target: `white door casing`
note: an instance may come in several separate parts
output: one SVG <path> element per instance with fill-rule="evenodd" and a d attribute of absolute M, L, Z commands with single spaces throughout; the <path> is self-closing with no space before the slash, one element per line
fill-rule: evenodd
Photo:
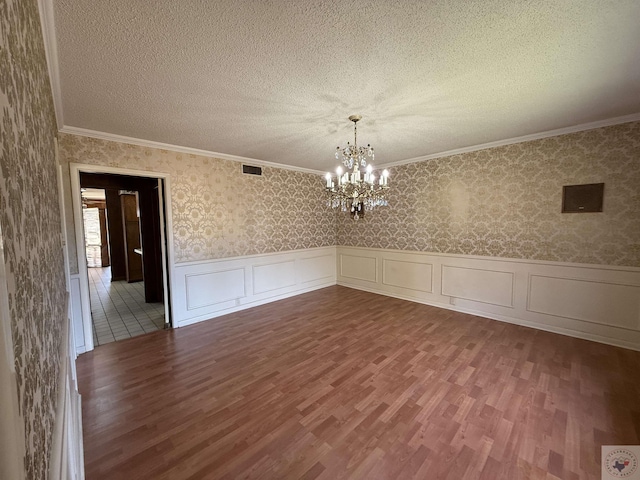
<path fill-rule="evenodd" d="M 94 165 L 72 163 L 69 165 L 70 171 L 71 191 L 74 221 L 74 226 L 79 283 L 79 299 L 72 289 L 72 308 L 82 316 L 81 325 L 76 324 L 74 330 L 78 331 L 82 327 L 84 342 L 83 351 L 92 351 L 94 347 L 90 306 L 89 287 L 86 257 L 86 250 L 84 242 L 84 232 L 80 180 L 80 173 L 88 173 L 126 175 L 160 179 L 164 181 L 164 191 L 159 187 L 160 228 L 163 236 L 165 231 L 172 232 L 172 222 L 170 192 L 170 179 L 169 174 L 163 173 Z M 163 286 L 165 294 L 165 322 L 169 321 L 172 290 L 169 283 L 173 277 L 174 253 L 173 238 L 170 233 L 166 239 L 166 256 L 165 252 L 165 242 L 162 240 L 163 264 Z M 76 319 L 74 315 L 74 324 Z"/>

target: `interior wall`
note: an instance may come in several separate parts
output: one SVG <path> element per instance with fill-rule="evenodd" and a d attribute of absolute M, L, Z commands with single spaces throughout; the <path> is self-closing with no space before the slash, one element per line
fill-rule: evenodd
<path fill-rule="evenodd" d="M 0 10 L 0 163 L 2 174 L 0 178 L 0 224 L 4 237 L 4 253 L 16 375 L 20 410 L 24 420 L 26 455 L 24 466 L 27 478 L 47 478 L 57 404 L 61 346 L 65 316 L 65 283 L 62 244 L 60 234 L 61 215 L 59 208 L 55 154 L 55 135 L 57 131 L 37 4 L 35 0 L 5 0 Z"/>
<path fill-rule="evenodd" d="M 338 216 L 337 245 L 481 256 L 622 266 L 640 266 L 640 121 L 440 158 L 390 168 L 389 207 L 377 209 L 356 224 L 347 214 Z M 603 213 L 561 214 L 562 185 L 597 183 L 605 182 Z"/>
<path fill-rule="evenodd" d="M 264 166 L 262 177 L 241 174 L 241 163 L 237 162 L 67 134 L 60 134 L 60 159 L 65 174 L 67 219 L 72 218 L 68 163 L 99 165 L 170 174 L 173 232 L 168 233 L 173 236 L 176 263 L 190 262 L 329 246 L 335 245 L 335 213 L 327 206 L 322 177 L 312 174 Z M 72 274 L 77 272 L 75 242 L 70 240 L 69 247 Z M 67 225 L 70 239 L 74 239 L 72 219 Z"/>

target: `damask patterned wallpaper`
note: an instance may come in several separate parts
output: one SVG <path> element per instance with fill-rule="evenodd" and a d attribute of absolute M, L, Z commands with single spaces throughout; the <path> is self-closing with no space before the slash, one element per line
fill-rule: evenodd
<path fill-rule="evenodd" d="M 28 479 L 47 479 L 56 407 L 62 329 L 65 312 L 65 285 L 61 236 L 54 139 L 57 130 L 36 0 L 4 0 L 0 9 L 0 145 L 2 174 L 0 178 L 0 220 L 4 242 L 12 336 L 14 344 L 20 410 L 25 422 L 26 449 L 25 468 Z"/>
<path fill-rule="evenodd" d="M 263 166 L 262 177 L 242 174 L 242 166 L 238 162 L 65 134 L 60 134 L 60 159 L 68 176 L 68 162 L 79 163 L 166 173 L 170 173 L 173 232 L 176 263 L 335 245 L 335 214 L 326 204 L 323 188 L 322 177 L 312 174 Z M 70 241 L 72 272 L 77 272 L 75 257 L 75 245 Z M 69 178 L 66 182 L 67 205 L 71 205 Z M 74 226 L 70 223 L 67 227 L 72 240 Z M 73 218 L 70 209 L 67 219 Z"/>
<path fill-rule="evenodd" d="M 239 163 L 235 162 L 60 133 L 61 161 L 101 165 L 169 173 L 172 181 L 173 233 L 177 263 L 331 245 L 344 245 L 513 258 L 640 267 L 640 121 L 495 148 L 391 168 L 393 187 L 390 192 L 390 207 L 370 213 L 355 226 L 358 235 L 353 234 L 353 221 L 345 214 L 332 212 L 325 207 L 322 178 L 309 174 L 267 167 L 263 177 L 242 176 Z M 605 182 L 604 213 L 560 214 L 562 185 Z M 291 191 L 297 192 L 296 201 L 284 202 Z M 70 235 L 73 230 L 72 220 L 68 220 Z"/>
<path fill-rule="evenodd" d="M 494 148 L 390 168 L 392 187 L 389 197 L 390 206 L 367 214 L 356 226 L 347 215 L 338 216 L 338 245 L 527 259 L 640 267 L 640 121 L 597 129 Z M 561 214 L 562 185 L 605 182 L 604 209 L 602 213 Z"/>

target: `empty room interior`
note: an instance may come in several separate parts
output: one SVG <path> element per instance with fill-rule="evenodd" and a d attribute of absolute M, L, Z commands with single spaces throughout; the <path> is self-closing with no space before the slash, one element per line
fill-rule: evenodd
<path fill-rule="evenodd" d="M 640 479 L 640 1 L 456 1 L 175 1 L 3 0 L 0 6 L 0 249 L 0 479 L 428 479 Z"/>

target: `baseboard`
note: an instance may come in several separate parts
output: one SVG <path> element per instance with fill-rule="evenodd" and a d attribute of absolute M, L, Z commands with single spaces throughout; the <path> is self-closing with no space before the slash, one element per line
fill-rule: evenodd
<path fill-rule="evenodd" d="M 218 311 L 213 313 L 192 318 L 182 321 L 178 327 L 181 327 L 190 325 L 213 319 L 217 317 L 255 307 L 276 301 L 281 300 L 324 288 L 336 285 L 335 280 L 329 283 L 321 284 L 311 287 L 293 291 L 284 294 L 278 295 L 264 299 L 223 310 Z"/>
<path fill-rule="evenodd" d="M 336 260 L 337 284 L 389 296 L 560 334 L 640 351 L 640 268 L 525 260 L 354 247 L 337 247 Z"/>
<path fill-rule="evenodd" d="M 77 387 L 74 364 L 76 356 L 74 343 L 71 332 L 70 314 L 64 324 L 59 361 L 60 365 L 60 372 L 58 382 L 58 397 L 49 466 L 49 478 L 53 480 L 84 480 L 84 460 L 82 438 L 81 400 Z M 67 312 L 70 313 L 69 304 L 69 295 L 67 295 Z"/>
<path fill-rule="evenodd" d="M 458 307 L 454 305 L 438 302 L 427 301 L 384 291 L 373 288 L 369 288 L 344 282 L 338 282 L 337 285 L 381 295 L 436 307 L 489 319 L 540 330 L 567 336 L 633 350 L 640 351 L 640 347 L 637 344 L 618 339 L 613 340 L 607 337 L 592 334 L 573 330 L 569 330 L 561 327 L 541 325 L 537 323 L 528 321 L 514 317 L 510 317 L 502 315 L 492 314 L 478 310 Z"/>
<path fill-rule="evenodd" d="M 173 326 L 180 327 L 220 316 L 336 284 L 335 267 L 336 247 L 320 247 L 316 248 L 188 263 L 175 265 L 172 283 L 172 306 Z"/>

